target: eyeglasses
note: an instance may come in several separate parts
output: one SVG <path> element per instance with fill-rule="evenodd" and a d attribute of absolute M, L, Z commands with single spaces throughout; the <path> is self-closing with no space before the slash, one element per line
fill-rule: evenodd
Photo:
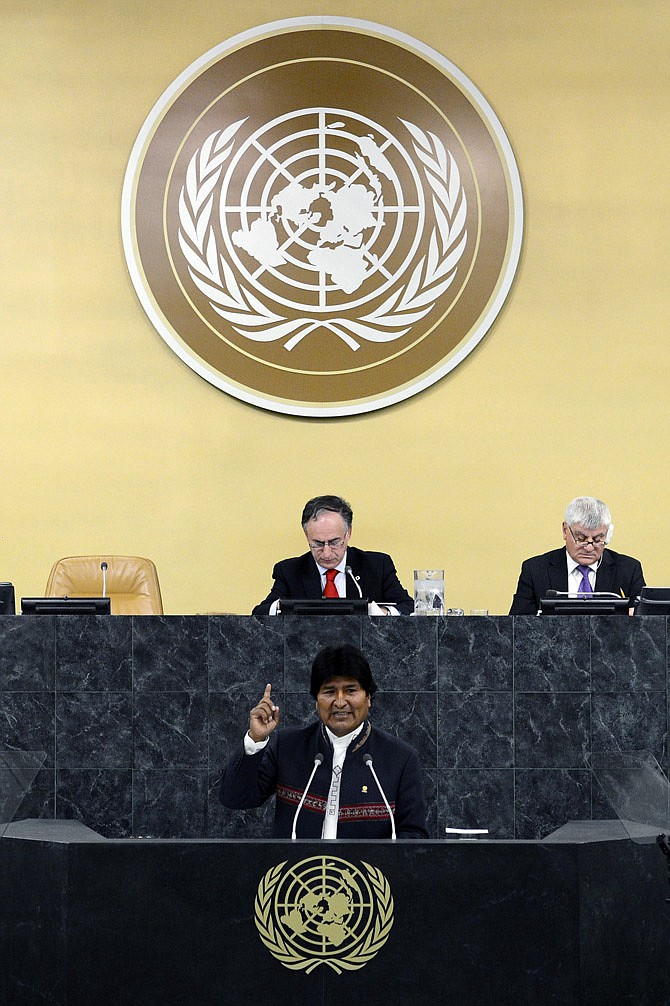
<path fill-rule="evenodd" d="M 572 529 L 568 524 L 568 528 L 575 543 L 579 545 L 592 545 L 597 548 L 605 545 L 607 540 L 605 535 L 597 535 L 592 537 L 588 537 L 579 532 L 574 533 Z"/>
<path fill-rule="evenodd" d="M 333 550 L 339 550 L 345 543 L 345 538 L 340 537 L 326 541 L 321 541 L 317 540 L 308 542 L 310 549 L 314 551 L 322 551 L 327 547 Z"/>

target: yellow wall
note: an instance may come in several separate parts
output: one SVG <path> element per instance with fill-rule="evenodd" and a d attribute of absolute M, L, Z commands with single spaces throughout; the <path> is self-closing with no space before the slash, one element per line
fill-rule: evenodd
<path fill-rule="evenodd" d="M 445 380 L 403 404 L 368 415 L 337 420 L 304 420 L 261 411 L 236 401 L 202 381 L 166 347 L 139 305 L 127 272 L 120 237 L 120 191 L 131 146 L 155 99 L 199 55 L 239 31 L 282 17 L 314 14 L 313 2 L 224 4 L 216 0 L 140 3 L 135 0 L 1 0 L 0 121 L 0 358 L 2 490 L 0 578 L 14 581 L 18 594 L 42 593 L 52 561 L 62 555 L 103 551 L 146 554 L 157 562 L 167 612 L 246 611 L 266 593 L 274 560 L 303 550 L 298 516 L 305 499 L 320 492 L 343 493 L 355 506 L 354 544 L 391 551 L 408 588 L 415 564 L 445 566 L 448 604 L 507 611 L 522 557 L 559 545 L 563 505 L 575 494 L 598 494 L 610 504 L 616 527 L 613 547 L 641 558 L 649 583 L 670 582 L 670 557 L 665 541 L 670 492 L 667 474 L 670 185 L 669 74 L 670 6 L 666 0 L 468 0 L 320 3 L 318 13 L 377 20 L 436 47 L 470 77 L 493 105 L 515 149 L 524 188 L 527 227 L 517 279 L 502 314 L 477 350 Z"/>

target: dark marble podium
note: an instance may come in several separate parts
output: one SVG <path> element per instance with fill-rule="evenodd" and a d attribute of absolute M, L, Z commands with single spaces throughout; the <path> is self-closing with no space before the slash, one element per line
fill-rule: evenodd
<path fill-rule="evenodd" d="M 664 862 L 654 843 L 638 845 L 621 837 L 617 824 L 602 822 L 569 826 L 543 842 L 295 842 L 252 840 L 105 840 L 75 822 L 37 820 L 14 823 L 0 843 L 0 1000 L 4 1006 L 209 1006 L 266 1002 L 281 1006 L 333 1006 L 347 1002 L 378 1006 L 552 1006 L 665 1006 L 670 997 L 668 886 Z M 322 960 L 310 971 L 295 967 L 304 944 L 280 919 L 305 892 L 311 894 L 322 869 L 333 893 L 349 892 L 351 903 L 339 898 L 337 929 L 348 941 L 324 943 L 330 962 L 344 959 L 357 967 L 335 969 Z M 264 879 L 293 871 L 301 882 L 286 888 L 286 900 L 275 900 Z M 371 956 L 362 962 L 365 911 L 375 912 Z M 384 901 L 368 897 L 358 878 L 375 870 Z M 260 911 L 275 920 L 270 946 L 262 942 L 257 920 Z M 326 918 L 332 903 L 311 905 L 310 933 Z M 293 938 L 281 948 L 277 932 Z M 343 866 L 354 878 L 339 882 L 342 875 Z"/>
<path fill-rule="evenodd" d="M 240 838 L 268 835 L 268 807 L 256 812 L 232 812 L 220 807 L 216 790 L 220 768 L 245 729 L 248 711 L 271 680 L 286 723 L 304 723 L 314 714 L 307 688 L 312 657 L 326 643 L 350 641 L 364 648 L 380 688 L 372 709 L 373 721 L 416 745 L 425 773 L 430 835 L 438 839 L 445 826 L 487 827 L 495 839 L 539 839 L 567 821 L 613 817 L 590 773 L 587 760 L 591 750 L 650 750 L 668 771 L 668 655 L 666 618 L 571 617 L 365 618 L 254 619 L 246 616 L 83 617 L 3 616 L 0 620 L 0 749 L 43 750 L 48 756 L 18 816 L 79 820 L 107 838 Z"/>

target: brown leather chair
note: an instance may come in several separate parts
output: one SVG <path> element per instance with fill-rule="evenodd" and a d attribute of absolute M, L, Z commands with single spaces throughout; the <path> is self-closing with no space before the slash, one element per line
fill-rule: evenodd
<path fill-rule="evenodd" d="M 101 597 L 103 592 L 103 572 L 100 565 L 107 562 L 106 579 L 106 595 L 110 597 L 112 614 L 164 614 L 157 572 L 154 563 L 149 559 L 132 556 L 104 555 L 66 557 L 59 559 L 53 566 L 46 587 L 46 597 Z"/>

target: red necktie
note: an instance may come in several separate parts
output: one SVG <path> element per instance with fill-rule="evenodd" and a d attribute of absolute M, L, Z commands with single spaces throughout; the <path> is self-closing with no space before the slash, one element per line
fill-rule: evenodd
<path fill-rule="evenodd" d="M 338 569 L 328 569 L 326 572 L 326 582 L 323 594 L 324 598 L 338 598 L 339 595 L 334 581 L 338 573 Z"/>

